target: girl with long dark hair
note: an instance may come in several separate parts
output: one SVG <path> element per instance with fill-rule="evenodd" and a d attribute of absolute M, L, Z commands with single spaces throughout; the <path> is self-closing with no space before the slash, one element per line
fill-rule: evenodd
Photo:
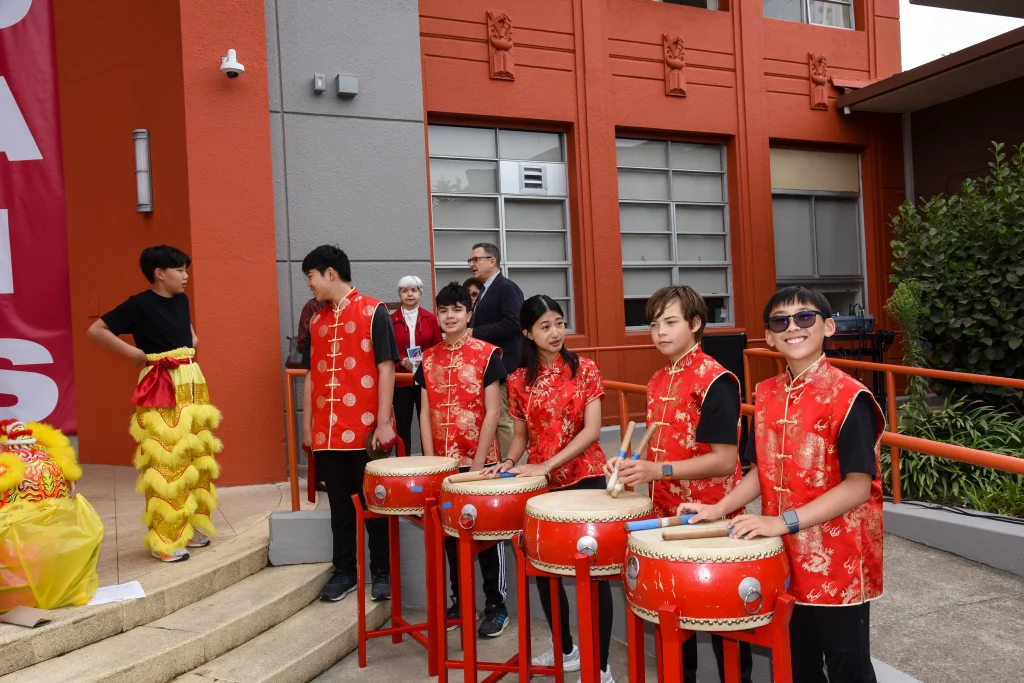
<path fill-rule="evenodd" d="M 606 458 L 600 446 L 601 402 L 604 393 L 602 376 L 593 361 L 578 356 L 565 348 L 565 319 L 559 304 L 546 295 L 536 295 L 526 300 L 521 308 L 520 321 L 524 339 L 521 345 L 519 369 L 510 374 L 507 381 L 510 413 L 514 424 L 514 434 L 506 460 L 497 469 L 523 475 L 548 477 L 551 490 L 604 489 L 606 485 L 603 469 Z M 608 664 L 613 609 L 610 587 L 606 581 L 600 581 L 598 588 L 601 683 L 614 683 Z M 569 606 L 564 588 L 559 581 L 563 659 L 564 671 L 577 671 L 580 667 L 580 654 L 569 631 Z M 550 628 L 553 621 L 549 579 L 537 577 L 541 604 Z M 553 649 L 533 659 L 534 666 L 553 666 L 555 657 Z M 516 464 L 528 449 L 529 455 L 526 464 Z"/>

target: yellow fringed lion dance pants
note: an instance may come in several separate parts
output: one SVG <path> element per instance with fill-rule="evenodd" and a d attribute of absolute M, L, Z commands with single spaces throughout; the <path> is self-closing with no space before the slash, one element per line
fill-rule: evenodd
<path fill-rule="evenodd" d="M 130 433 L 138 444 L 134 458 L 134 466 L 141 471 L 135 490 L 147 498 L 141 522 L 149 529 L 142 541 L 146 548 L 167 554 L 185 547 L 197 529 L 212 538 L 216 533 L 210 516 L 216 508 L 216 492 L 212 481 L 219 476 L 219 467 L 214 456 L 222 450 L 222 442 L 213 435 L 221 420 L 221 413 L 210 404 L 207 384 L 198 364 L 191 361 L 196 351 L 184 348 L 160 354 L 146 355 L 151 362 L 167 357 L 187 361 L 169 371 L 174 385 L 176 404 L 173 408 L 137 408 L 130 425 Z M 145 367 L 140 374 L 139 381 L 154 368 Z"/>

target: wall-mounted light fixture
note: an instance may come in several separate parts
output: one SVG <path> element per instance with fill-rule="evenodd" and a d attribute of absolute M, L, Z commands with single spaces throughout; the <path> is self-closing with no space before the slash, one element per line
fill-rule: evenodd
<path fill-rule="evenodd" d="M 151 168 L 150 157 L 150 133 L 148 129 L 134 129 L 133 133 L 135 156 L 135 165 L 137 200 L 137 212 L 146 213 L 151 213 L 153 210 Z"/>

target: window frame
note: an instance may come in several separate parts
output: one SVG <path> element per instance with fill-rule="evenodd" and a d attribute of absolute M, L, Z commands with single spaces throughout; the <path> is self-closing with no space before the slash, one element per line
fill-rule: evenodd
<path fill-rule="evenodd" d="M 798 23 L 814 26 L 843 30 L 856 30 L 856 9 L 854 0 L 817 0 L 828 4 L 849 7 L 850 13 L 850 26 L 835 26 L 831 24 L 821 23 L 811 21 L 811 4 L 812 0 L 801 0 L 800 5 L 801 18 Z M 793 20 L 770 17 L 764 17 L 781 21 L 793 21 Z M 762 1 L 762 14 L 763 12 L 763 0 Z"/>
<path fill-rule="evenodd" d="M 669 180 L 669 200 L 618 199 L 618 205 L 642 205 L 667 206 L 669 215 L 669 231 L 622 231 L 621 212 L 619 230 L 621 251 L 622 238 L 631 235 L 669 236 L 671 261 L 626 261 L 623 256 L 621 262 L 623 277 L 623 300 L 646 301 L 651 297 L 625 295 L 625 275 L 626 271 L 669 270 L 671 285 L 680 285 L 679 270 L 725 270 L 727 293 L 698 293 L 705 299 L 724 298 L 729 315 L 725 322 L 706 323 L 708 328 L 729 329 L 735 326 L 735 299 L 729 204 L 728 149 L 726 143 L 636 136 L 628 135 L 615 135 L 615 140 L 629 140 L 666 143 L 665 167 L 620 165 L 616 159 L 616 178 L 621 169 L 631 170 L 667 172 Z M 670 199 L 673 188 L 672 177 L 675 172 L 687 175 L 719 176 L 721 181 L 723 201 L 704 202 Z M 719 148 L 721 172 L 702 169 L 674 168 L 673 164 L 672 149 L 673 143 L 715 146 Z M 678 232 L 677 210 L 678 206 L 719 207 L 723 213 L 723 232 Z M 725 245 L 725 261 L 679 261 L 679 240 L 681 235 L 723 237 Z M 628 333 L 647 330 L 648 326 L 627 325 L 625 329 Z"/>
<path fill-rule="evenodd" d="M 553 134 L 558 136 L 562 160 L 557 162 L 547 161 L 533 162 L 540 164 L 564 164 L 568 180 L 567 137 L 564 132 L 547 130 L 536 130 L 498 126 L 478 126 L 427 122 L 428 146 L 427 151 L 428 173 L 428 187 L 430 191 L 431 207 L 430 232 L 432 260 L 431 275 L 434 281 L 434 291 L 437 291 L 437 271 L 459 269 L 469 274 L 469 267 L 465 259 L 458 261 L 438 261 L 435 240 L 435 231 L 445 233 L 464 233 L 481 232 L 481 228 L 435 228 L 433 216 L 433 201 L 434 197 L 481 199 L 492 200 L 497 203 L 498 233 L 498 247 L 501 253 L 500 273 L 508 279 L 510 268 L 513 273 L 518 270 L 551 270 L 564 273 L 566 278 L 566 297 L 552 296 L 555 301 L 567 304 L 566 319 L 566 330 L 571 333 L 575 331 L 575 316 L 576 308 L 574 287 L 571 212 L 568 182 L 565 195 L 505 194 L 501 192 L 501 161 L 528 162 L 532 161 L 501 156 L 499 131 L 504 131 Z M 513 261 L 508 258 L 507 233 L 529 233 L 537 231 L 506 229 L 505 203 L 507 199 L 535 202 L 562 202 L 566 261 Z M 459 192 L 433 192 L 429 171 L 430 161 L 434 159 L 442 160 L 495 162 L 496 168 L 496 190 L 495 194 Z M 451 155 L 431 154 L 429 148 L 429 129 L 432 126 L 493 131 L 495 145 L 493 157 L 474 157 Z"/>

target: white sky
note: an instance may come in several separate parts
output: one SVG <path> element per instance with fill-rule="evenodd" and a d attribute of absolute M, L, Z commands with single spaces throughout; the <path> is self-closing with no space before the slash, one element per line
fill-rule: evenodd
<path fill-rule="evenodd" d="M 965 48 L 1024 25 L 1024 20 L 983 14 L 911 5 L 909 0 L 900 0 L 900 15 L 903 70 L 908 70 L 952 52 Z"/>

